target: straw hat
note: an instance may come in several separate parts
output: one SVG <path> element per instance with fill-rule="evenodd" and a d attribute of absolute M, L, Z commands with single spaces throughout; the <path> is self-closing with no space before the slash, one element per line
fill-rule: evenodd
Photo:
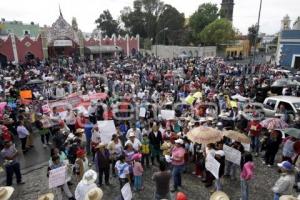
<path fill-rule="evenodd" d="M 106 146 L 104 143 L 101 143 L 97 145 L 96 148 L 97 149 L 102 148 Z"/>
<path fill-rule="evenodd" d="M 284 195 L 280 196 L 279 200 L 297 200 L 297 198 L 291 195 Z"/>
<path fill-rule="evenodd" d="M 226 193 L 225 193 L 221 191 L 217 191 L 215 192 L 211 195 L 210 200 L 230 200 Z"/>
<path fill-rule="evenodd" d="M 52 193 L 48 193 L 46 194 L 45 194 L 39 197 L 38 200 L 54 200 L 54 194 Z"/>
<path fill-rule="evenodd" d="M 85 200 L 101 200 L 103 196 L 103 193 L 101 189 L 97 187 L 98 188 L 93 188 L 89 190 L 85 197 Z"/>
<path fill-rule="evenodd" d="M 84 133 L 84 129 L 80 128 L 75 130 L 77 131 L 74 133 L 79 134 L 80 133 Z"/>
<path fill-rule="evenodd" d="M 0 200 L 8 200 L 11 196 L 14 191 L 14 188 L 12 187 L 0 187 Z"/>
<path fill-rule="evenodd" d="M 89 184 L 93 184 L 97 179 L 97 173 L 93 170 L 89 169 L 91 170 L 88 170 L 88 171 L 84 173 L 82 180 L 83 183 L 89 185 Z"/>

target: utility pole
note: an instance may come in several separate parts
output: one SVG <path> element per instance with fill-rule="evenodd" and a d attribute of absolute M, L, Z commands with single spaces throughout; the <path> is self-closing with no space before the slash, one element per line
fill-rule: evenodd
<path fill-rule="evenodd" d="M 256 42 L 257 43 L 259 31 L 260 25 L 261 10 L 262 8 L 262 0 L 260 0 L 259 14 L 258 17 L 257 25 L 257 29 L 254 42 L 254 48 L 253 59 L 252 61 L 253 65 L 255 64 L 256 54 L 257 46 Z"/>

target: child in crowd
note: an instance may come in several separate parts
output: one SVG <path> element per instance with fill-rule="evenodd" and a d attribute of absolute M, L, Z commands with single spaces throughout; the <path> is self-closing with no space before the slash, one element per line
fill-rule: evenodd
<path fill-rule="evenodd" d="M 146 166 L 149 167 L 149 159 L 150 151 L 149 140 L 147 134 L 143 134 L 143 137 L 141 142 L 142 144 L 141 150 L 142 156 L 142 161 L 141 159 L 142 165 L 144 168 L 145 166 L 145 159 L 146 161 Z"/>
<path fill-rule="evenodd" d="M 142 154 L 138 153 L 137 153 L 133 155 L 132 159 L 134 160 L 133 167 L 134 183 L 134 187 L 135 191 L 139 191 L 143 190 L 142 181 L 142 177 L 144 169 L 143 168 L 140 162 L 141 158 L 142 158 Z"/>

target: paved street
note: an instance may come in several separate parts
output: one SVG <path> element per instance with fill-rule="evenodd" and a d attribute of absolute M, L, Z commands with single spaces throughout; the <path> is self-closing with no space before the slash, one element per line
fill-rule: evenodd
<path fill-rule="evenodd" d="M 36 200 L 40 194 L 46 193 L 52 191 L 48 189 L 48 180 L 46 176 L 47 166 L 37 166 L 29 168 L 23 170 L 24 176 L 25 185 L 19 186 L 15 186 L 16 190 L 12 199 L 17 200 Z M 262 164 L 260 158 L 257 158 L 255 162 L 256 163 L 255 176 L 254 180 L 250 183 L 250 200 L 268 200 L 272 199 L 272 193 L 270 189 L 278 177 L 277 168 L 269 168 L 263 165 Z M 204 200 L 209 199 L 210 193 L 213 187 L 206 189 L 200 179 L 190 174 L 192 171 L 192 165 L 190 165 L 188 170 L 189 172 L 183 176 L 183 186 L 182 191 L 188 194 L 189 200 L 195 200 L 202 199 Z M 138 193 L 134 193 L 134 199 L 153 200 L 154 186 L 150 176 L 158 169 L 154 167 L 151 169 L 146 169 L 144 176 L 144 181 L 145 191 Z M 239 200 L 240 196 L 240 181 L 232 181 L 229 179 L 223 179 L 224 191 L 229 195 L 231 200 Z M 119 185 L 116 178 L 111 178 L 112 186 L 103 186 L 102 189 L 104 192 L 104 200 L 118 199 L 119 191 Z M 47 151 L 40 151 L 40 157 L 45 161 L 48 157 Z M 25 164 L 34 163 L 34 157 L 28 155 L 29 159 Z M 76 189 L 74 184 L 71 188 L 72 192 Z"/>

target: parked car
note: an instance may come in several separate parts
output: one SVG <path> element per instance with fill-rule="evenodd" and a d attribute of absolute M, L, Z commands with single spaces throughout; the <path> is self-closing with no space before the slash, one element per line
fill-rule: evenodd
<path fill-rule="evenodd" d="M 290 119 L 291 120 L 295 119 L 296 115 L 296 114 L 300 112 L 300 97 L 288 96 L 273 96 L 265 99 L 263 105 L 264 108 L 263 109 L 266 117 L 272 117 L 276 116 L 276 112 L 278 111 L 280 105 L 284 105 L 289 115 Z"/>

